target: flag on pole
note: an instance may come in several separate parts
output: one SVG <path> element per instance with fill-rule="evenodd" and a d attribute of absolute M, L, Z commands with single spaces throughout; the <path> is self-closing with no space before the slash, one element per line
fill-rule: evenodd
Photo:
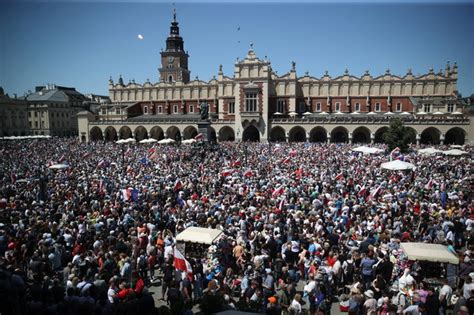
<path fill-rule="evenodd" d="M 344 174 L 342 172 L 338 174 L 335 178 L 336 181 L 340 180 L 344 178 Z"/>
<path fill-rule="evenodd" d="M 201 133 L 200 133 L 193 138 L 196 140 L 204 140 L 204 135 Z"/>
<path fill-rule="evenodd" d="M 272 193 L 272 197 L 275 198 L 276 198 L 284 192 L 284 188 L 282 184 L 279 188 L 275 189 Z"/>
<path fill-rule="evenodd" d="M 131 154 L 132 153 L 132 149 L 130 148 L 129 147 L 125 153 L 126 156 L 127 154 L 127 156 Z"/>
<path fill-rule="evenodd" d="M 175 248 L 174 251 L 174 267 L 178 270 L 185 272 L 189 280 L 192 281 L 193 277 L 193 272 L 191 264 L 187 261 L 183 255 L 179 250 Z"/>
<path fill-rule="evenodd" d="M 382 184 L 381 184 L 371 192 L 367 199 L 370 200 L 374 199 L 380 192 L 382 188 Z"/>
<path fill-rule="evenodd" d="M 292 158 L 293 157 L 297 155 L 297 151 L 294 149 L 290 151 L 289 154 Z"/>
<path fill-rule="evenodd" d="M 401 148 L 397 147 L 391 151 L 390 154 L 390 158 L 391 160 L 396 157 L 400 154 L 400 149 Z"/>
<path fill-rule="evenodd" d="M 58 162 L 61 163 L 65 160 L 65 155 L 63 155 L 59 158 Z"/>
<path fill-rule="evenodd" d="M 367 191 L 365 184 L 363 187 L 361 187 L 358 193 L 359 198 L 360 197 L 365 196 L 365 195 Z"/>
<path fill-rule="evenodd" d="M 221 175 L 224 177 L 230 176 L 232 174 L 232 170 L 228 169 L 224 169 L 226 170 L 221 171 Z"/>
<path fill-rule="evenodd" d="M 132 188 L 128 188 L 126 189 L 122 189 L 122 197 L 124 201 L 129 201 L 131 198 L 131 194 Z"/>
<path fill-rule="evenodd" d="M 286 199 L 286 197 L 284 197 L 284 199 L 283 197 L 281 201 L 280 201 L 278 209 L 281 210 L 282 210 L 282 208 Z"/>
<path fill-rule="evenodd" d="M 102 179 L 100 179 L 99 184 L 99 191 L 100 193 L 104 191 L 104 180 Z"/>
<path fill-rule="evenodd" d="M 284 164 L 291 162 L 290 161 L 290 157 L 285 158 L 282 162 Z"/>

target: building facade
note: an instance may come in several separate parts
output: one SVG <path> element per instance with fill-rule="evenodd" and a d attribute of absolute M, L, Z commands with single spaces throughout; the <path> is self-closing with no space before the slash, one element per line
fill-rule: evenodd
<path fill-rule="evenodd" d="M 132 80 L 125 84 L 122 77 L 115 82 L 110 78 L 108 87 L 111 104 L 103 105 L 97 115 L 85 112 L 79 114 L 79 136 L 82 141 L 107 140 L 134 137 L 138 140 L 148 137 L 182 139 L 190 138 L 196 135 L 200 104 L 205 101 L 209 106 L 213 134 L 217 141 L 293 141 L 370 143 L 381 141 L 382 135 L 394 117 L 402 118 L 406 125 L 414 130 L 413 143 L 448 143 L 463 144 L 474 139 L 473 132 L 465 101 L 459 97 L 457 90 L 458 66 L 448 64 L 437 73 L 431 68 L 427 74 L 415 76 L 410 69 L 404 76 L 393 75 L 388 69 L 383 75 L 373 77 L 367 70 L 362 77 L 353 76 L 347 69 L 341 76 L 332 77 L 326 72 L 320 79 L 306 74 L 298 76 L 295 62 L 291 63 L 290 71 L 279 77 L 267 57 L 260 59 L 255 52 L 252 43 L 245 59 L 235 61 L 232 76 L 225 76 L 221 64 L 216 77 L 207 82 L 197 79 L 191 80 L 188 57 L 175 15 L 171 24 L 170 33 L 166 41 L 166 50 L 161 52 L 161 66 L 158 70 L 159 82 L 153 83 L 148 80 L 141 85 Z"/>
<path fill-rule="evenodd" d="M 16 97 L 12 98 L 5 94 L 3 89 L 4 88 L 0 87 L 0 136 L 25 136 L 29 134 L 29 127 L 27 113 L 27 102 L 23 100 Z"/>
<path fill-rule="evenodd" d="M 78 124 L 77 113 L 85 109 L 89 109 L 90 104 L 90 100 L 73 88 L 51 85 L 44 86 L 37 86 L 34 92 L 28 94 L 25 98 L 28 104 L 28 118 L 30 130 L 30 134 L 35 135 L 66 136 L 73 136 L 78 134 Z"/>

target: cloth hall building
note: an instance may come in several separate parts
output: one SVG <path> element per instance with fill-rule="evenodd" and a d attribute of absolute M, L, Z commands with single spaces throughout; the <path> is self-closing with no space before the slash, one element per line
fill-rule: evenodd
<path fill-rule="evenodd" d="M 158 84 L 147 81 L 141 85 L 132 80 L 125 84 L 121 76 L 116 83 L 110 78 L 108 87 L 111 103 L 102 105 L 98 113 L 83 111 L 78 114 L 79 126 L 79 137 L 81 141 L 112 140 L 133 137 L 139 140 L 146 138 L 170 138 L 177 140 L 192 138 L 198 134 L 199 106 L 203 101 L 209 105 L 209 116 L 211 120 L 211 137 L 218 141 L 293 141 L 369 143 L 382 141 L 382 135 L 394 117 L 400 117 L 407 126 L 414 130 L 413 143 L 437 144 L 442 143 L 463 144 L 474 139 L 466 102 L 457 95 L 458 66 L 447 64 L 444 69 L 436 72 L 431 69 L 427 74 L 415 76 L 410 69 L 404 76 L 393 75 L 388 69 L 384 74 L 374 77 L 367 71 L 360 78 L 345 71 L 341 76 L 333 77 L 326 72 L 320 79 L 307 74 L 297 76 L 296 64 L 292 62 L 289 71 L 283 75 L 277 75 L 267 58 L 259 58 L 251 45 L 245 58 L 235 62 L 232 76 L 225 76 L 221 65 L 216 76 L 208 82 L 191 78 L 188 57 L 175 14 L 166 43 L 166 49 L 161 52 L 161 64 Z"/>

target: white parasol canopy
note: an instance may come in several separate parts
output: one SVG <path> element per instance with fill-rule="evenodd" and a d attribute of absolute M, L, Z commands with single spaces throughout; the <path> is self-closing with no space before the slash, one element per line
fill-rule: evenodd
<path fill-rule="evenodd" d="M 158 140 L 158 144 L 171 144 L 176 142 L 172 139 L 168 138 L 167 139 L 163 139 L 159 141 Z"/>
<path fill-rule="evenodd" d="M 118 144 L 121 144 L 128 143 L 126 139 L 121 139 L 115 142 Z"/>
<path fill-rule="evenodd" d="M 433 115 L 438 115 L 436 116 L 442 115 L 446 114 L 445 113 L 438 111 L 436 112 L 434 112 Z"/>
<path fill-rule="evenodd" d="M 148 138 L 150 139 L 144 139 L 140 141 L 141 144 L 152 143 L 158 142 L 157 141 L 157 140 L 153 138 Z"/>
<path fill-rule="evenodd" d="M 450 150 L 441 152 L 446 155 L 453 156 L 460 156 L 465 154 L 469 154 L 470 153 L 457 149 L 454 149 Z"/>
<path fill-rule="evenodd" d="M 438 262 L 442 263 L 459 264 L 459 258 L 448 250 L 447 246 L 439 244 L 420 243 L 408 242 L 406 243 L 401 243 L 401 249 L 404 251 L 408 258 L 408 260 L 412 260 Z"/>
<path fill-rule="evenodd" d="M 312 115 L 312 113 L 308 111 L 308 112 L 303 113 L 304 116 Z"/>
<path fill-rule="evenodd" d="M 223 234 L 223 231 L 215 229 L 202 228 L 198 227 L 189 227 L 185 230 L 176 236 L 176 241 L 197 243 L 201 243 L 210 245 Z"/>
<path fill-rule="evenodd" d="M 405 111 L 401 113 L 399 114 L 401 115 L 413 115 L 410 113 Z"/>
<path fill-rule="evenodd" d="M 454 111 L 456 112 L 453 112 L 450 114 L 455 115 L 463 115 L 463 113 L 458 111 Z"/>
<path fill-rule="evenodd" d="M 354 112 L 352 112 L 351 115 L 360 115 L 360 112 L 356 111 Z"/>
<path fill-rule="evenodd" d="M 291 113 L 290 111 L 288 115 L 293 117 L 297 115 L 297 113 L 293 111 Z"/>
<path fill-rule="evenodd" d="M 460 149 L 464 146 L 460 145 L 456 145 L 454 144 L 449 146 L 452 148 L 456 148 Z"/>
<path fill-rule="evenodd" d="M 324 111 L 323 111 L 318 114 L 322 115 L 328 115 L 328 113 Z"/>
<path fill-rule="evenodd" d="M 427 113 L 423 111 L 419 111 L 421 112 L 418 112 L 415 114 L 420 115 L 427 115 Z"/>
<path fill-rule="evenodd" d="M 197 142 L 198 141 L 192 138 L 191 139 L 187 139 L 182 141 L 181 143 L 184 144 L 192 144 Z"/>
<path fill-rule="evenodd" d="M 70 166 L 66 164 L 54 164 L 48 167 L 50 169 L 62 169 L 69 168 Z"/>
<path fill-rule="evenodd" d="M 277 116 L 282 115 L 284 115 L 282 113 L 277 111 L 277 113 L 276 111 L 273 115 Z"/>
<path fill-rule="evenodd" d="M 394 113 L 389 111 L 390 112 L 385 112 L 384 115 L 394 115 Z"/>
<path fill-rule="evenodd" d="M 414 165 L 410 163 L 398 160 L 393 160 L 393 161 L 382 163 L 381 166 L 382 169 L 393 170 L 411 170 L 415 168 L 415 165 Z"/>
<path fill-rule="evenodd" d="M 419 154 L 430 155 L 438 153 L 440 153 L 443 151 L 439 150 L 438 150 L 434 148 L 426 148 L 418 150 L 418 152 Z"/>
<path fill-rule="evenodd" d="M 366 154 L 375 154 L 380 153 L 385 151 L 381 149 L 364 146 L 358 146 L 360 147 L 353 148 L 352 151 L 359 152 Z"/>
<path fill-rule="evenodd" d="M 376 115 L 376 113 L 372 111 L 368 113 L 366 114 L 368 115 Z"/>
<path fill-rule="evenodd" d="M 338 111 L 334 114 L 337 115 L 343 115 L 343 113 L 339 111 Z"/>

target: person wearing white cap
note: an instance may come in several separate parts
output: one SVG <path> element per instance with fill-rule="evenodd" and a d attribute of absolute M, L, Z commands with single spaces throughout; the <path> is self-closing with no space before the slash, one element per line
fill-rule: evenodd
<path fill-rule="evenodd" d="M 364 306 L 365 314 L 372 315 L 376 315 L 377 307 L 377 301 L 374 297 L 374 293 L 372 290 L 368 290 L 364 292 L 364 296 L 366 297 L 366 300 L 363 305 Z"/>

